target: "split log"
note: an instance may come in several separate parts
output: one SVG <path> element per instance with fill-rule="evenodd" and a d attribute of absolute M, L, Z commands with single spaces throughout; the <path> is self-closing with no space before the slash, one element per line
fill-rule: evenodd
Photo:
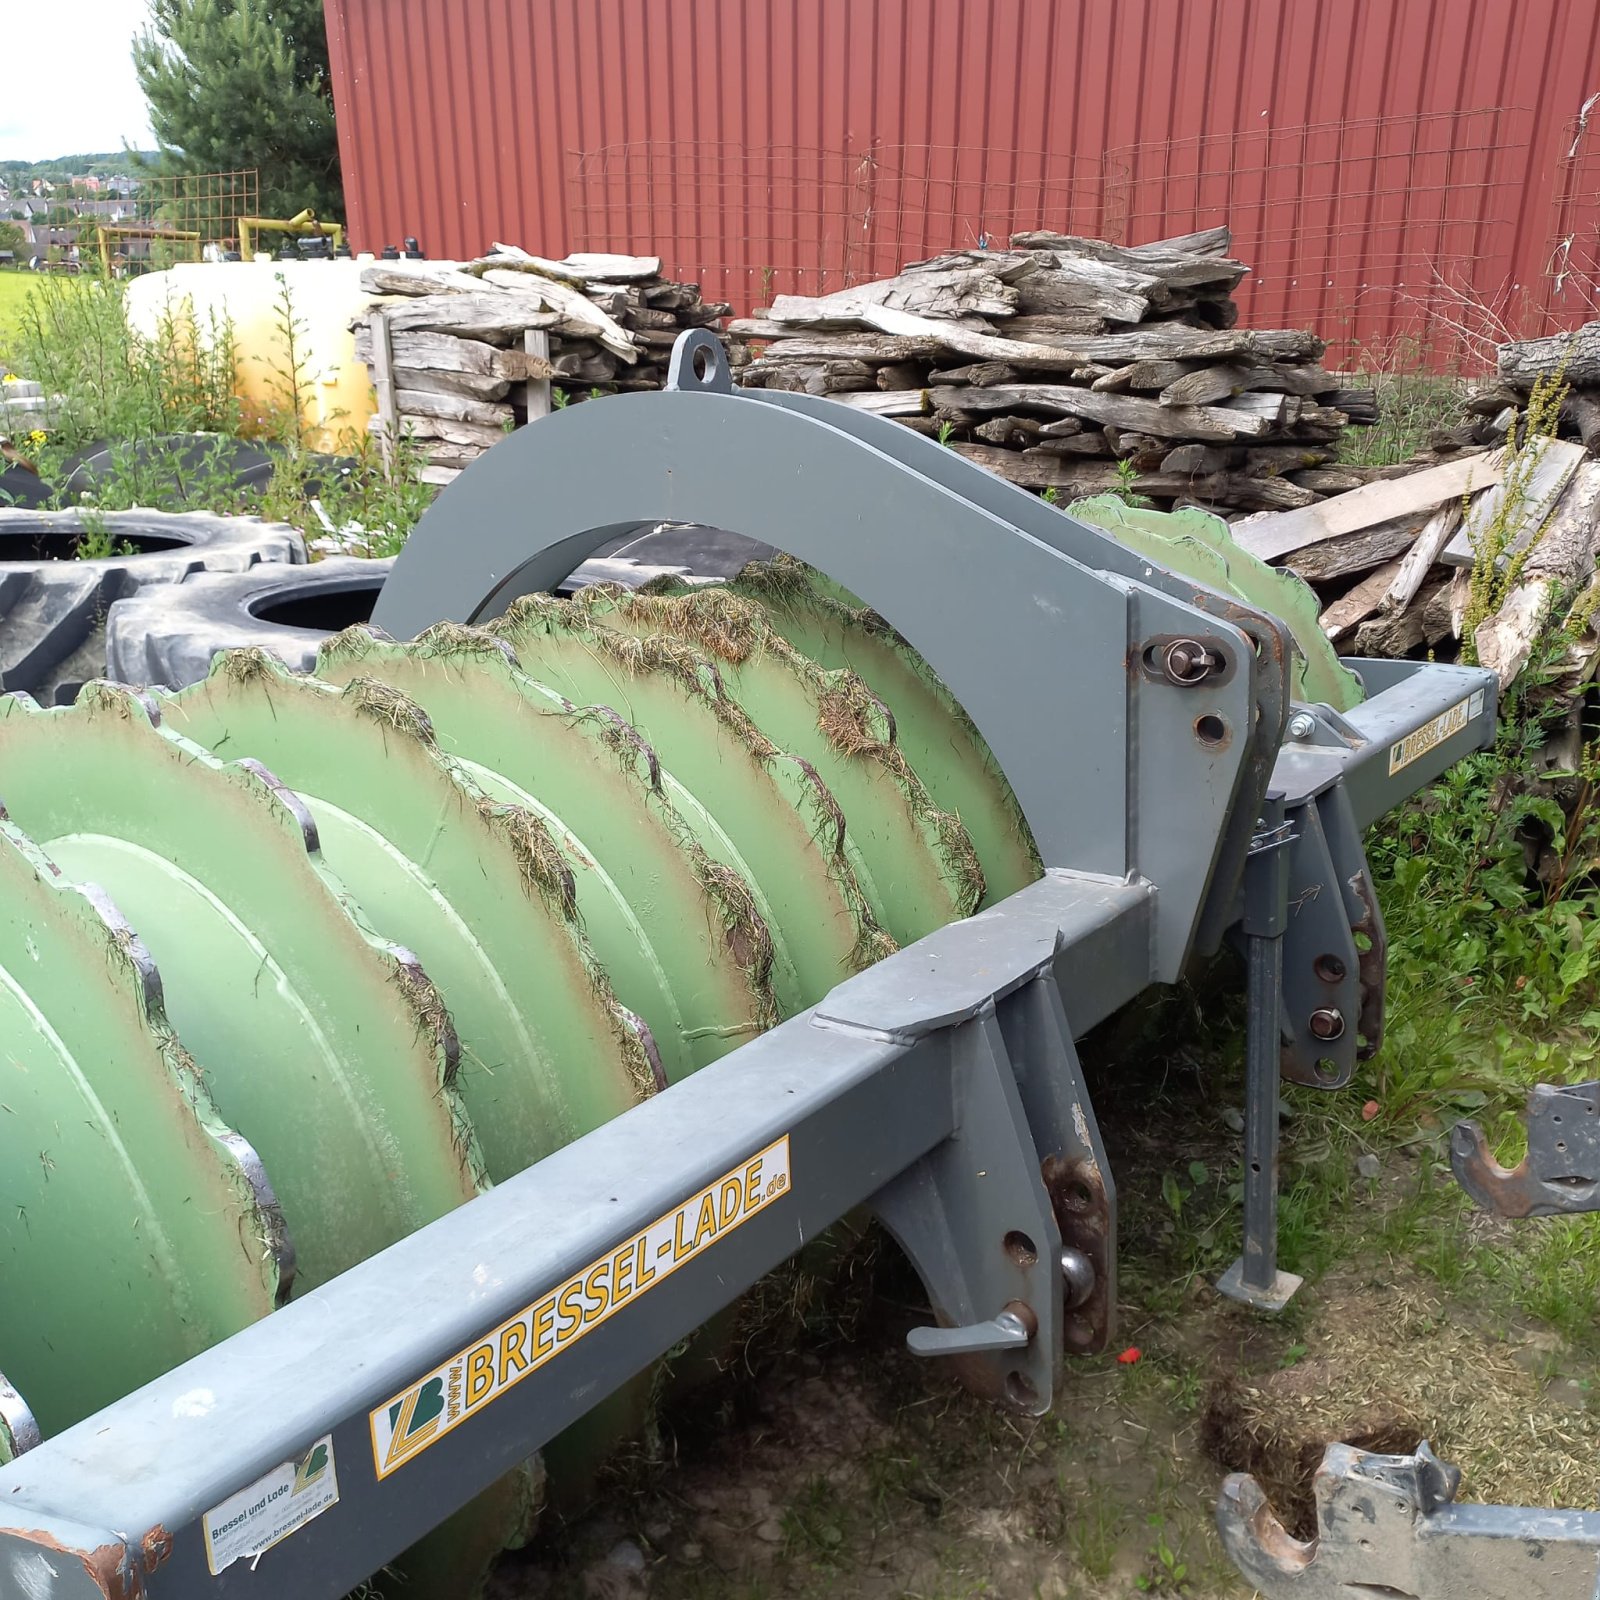
<path fill-rule="evenodd" d="M 1056 456 L 1109 457 L 1125 453 L 1116 449 L 1107 433 L 1095 429 L 1076 434 L 1042 437 L 1033 442 L 1030 447 L 1039 452 Z M 1150 470 L 1159 465 L 1159 454 L 1149 466 L 1141 470 Z"/>
<path fill-rule="evenodd" d="M 376 295 L 429 296 L 440 294 L 481 291 L 482 285 L 475 277 L 458 269 L 442 268 L 420 268 L 408 271 L 396 265 L 383 264 L 366 267 L 360 275 L 360 286 L 364 292 Z"/>
<path fill-rule="evenodd" d="M 1568 395 L 1563 407 L 1562 417 L 1578 434 L 1584 448 L 1592 454 L 1600 454 L 1600 397 L 1593 393 L 1575 391 Z"/>
<path fill-rule="evenodd" d="M 555 265 L 583 281 L 592 278 L 613 281 L 647 280 L 660 276 L 662 263 L 659 257 L 580 252 L 572 253 Z"/>
<path fill-rule="evenodd" d="M 518 304 L 518 297 L 495 293 L 438 293 L 380 306 L 392 335 L 410 332 L 430 332 L 505 344 L 518 339 L 529 329 L 551 329 L 565 320 L 560 313 L 529 309 Z"/>
<path fill-rule="evenodd" d="M 1381 598 L 1380 609 L 1386 613 L 1398 612 L 1410 605 L 1462 518 L 1461 503 L 1454 501 L 1445 504 L 1428 520 L 1411 549 L 1403 559 L 1393 581 Z"/>
<path fill-rule="evenodd" d="M 1254 355 L 1274 359 L 1314 359 L 1322 353 L 1323 343 L 1312 334 L 1293 330 L 1205 332 L 1172 324 L 1154 324 L 1120 333 L 1073 341 L 1071 348 L 1032 345 L 1021 341 L 978 333 L 954 323 L 941 323 L 881 305 L 866 305 L 860 318 L 882 333 L 899 337 L 938 338 L 946 347 L 979 360 L 1002 360 L 1029 367 L 1052 366 L 1074 367 L 1097 361 L 1113 362 L 1166 357 L 1185 359 Z"/>
<path fill-rule="evenodd" d="M 1007 335 L 1021 340 L 1049 344 L 1055 344 L 1074 338 L 1104 335 L 1108 329 L 1105 319 L 1082 313 L 1050 313 L 1046 314 L 1019 314 L 1006 322 Z"/>
<path fill-rule="evenodd" d="M 1344 595 L 1329 605 L 1319 616 L 1319 627 L 1330 640 L 1337 640 L 1375 612 L 1401 570 L 1402 560 L 1394 559 L 1381 566 L 1358 582 Z"/>
<path fill-rule="evenodd" d="M 1160 243 L 1132 249 L 1093 239 L 1041 231 L 1013 234 L 1010 243 L 1019 250 L 1049 250 L 1064 266 L 1075 259 L 1091 260 L 1121 269 L 1129 274 L 1154 278 L 1167 288 L 1214 286 L 1215 298 L 1224 299 L 1249 271 L 1243 264 Z"/>
<path fill-rule="evenodd" d="M 1379 616 L 1363 623 L 1356 631 L 1353 646 L 1355 655 L 1400 658 L 1443 638 L 1449 632 L 1449 579 L 1442 578 L 1431 585 L 1419 601 L 1404 612 Z"/>
<path fill-rule="evenodd" d="M 456 393 L 444 393 L 415 389 L 397 389 L 395 398 L 398 411 L 413 416 L 429 416 L 465 422 L 503 426 L 511 422 L 514 414 L 510 405 L 492 403 Z"/>
<path fill-rule="evenodd" d="M 1173 252 L 1207 256 L 1225 256 L 1231 245 L 1231 229 L 1224 225 L 1127 248 L 1136 256 Z"/>
<path fill-rule="evenodd" d="M 934 361 L 950 353 L 935 322 L 933 334 L 904 337 L 890 336 L 872 332 L 848 331 L 796 335 L 793 330 L 758 319 L 737 319 L 729 325 L 729 337 L 778 340 L 758 360 L 797 359 L 855 359 L 881 363 Z"/>
<path fill-rule="evenodd" d="M 918 363 L 901 362 L 887 364 L 874 368 L 866 363 L 852 363 L 873 374 L 875 387 L 886 390 L 908 389 L 923 387 L 930 381 L 924 367 Z"/>
<path fill-rule="evenodd" d="M 631 335 L 584 296 L 579 289 L 526 268 L 521 270 L 492 269 L 483 272 L 483 281 L 508 290 L 531 297 L 536 296 L 547 308 L 565 313 L 573 331 L 580 331 L 623 360 L 632 363 L 638 359 L 638 345 Z"/>
<path fill-rule="evenodd" d="M 1425 520 L 1423 514 L 1415 514 L 1331 538 L 1288 554 L 1280 563 L 1309 582 L 1325 582 L 1367 571 L 1407 551 L 1414 542 Z M 1338 501 L 1323 501 L 1308 510 L 1315 512 Z M 1243 525 L 1235 524 L 1236 534 Z"/>
<path fill-rule="evenodd" d="M 1230 440 L 1241 435 L 1266 433 L 1270 425 L 1265 419 L 1233 415 L 1202 407 L 1164 407 L 1157 402 L 1126 395 L 1104 394 L 1067 385 L 1030 384 L 945 389 L 940 392 L 940 404 L 972 412 L 1039 411 L 1110 424 L 1162 438 L 1213 440 Z"/>
<path fill-rule="evenodd" d="M 1036 442 L 1043 424 L 1038 418 L 1016 416 L 992 419 L 973 428 L 974 437 L 979 441 L 996 445 L 1023 448 Z M 938 396 L 936 391 L 932 397 L 936 405 Z"/>
<path fill-rule="evenodd" d="M 404 368 L 396 366 L 393 376 L 397 389 L 455 396 L 461 396 L 482 401 L 499 401 L 510 391 L 510 382 L 504 379 L 461 372 L 436 371 L 428 368 Z"/>
<path fill-rule="evenodd" d="M 1286 475 L 1292 481 L 1323 496 L 1341 494 L 1362 487 L 1368 481 L 1364 475 L 1338 466 L 1326 466 L 1294 471 Z"/>
<path fill-rule="evenodd" d="M 1529 553 L 1515 581 L 1496 612 L 1479 624 L 1473 635 L 1480 663 L 1496 672 L 1503 687 L 1509 685 L 1526 664 L 1559 592 L 1573 592 L 1594 575 L 1596 538 L 1600 528 L 1600 462 L 1586 461 L 1579 467 L 1541 537 Z"/>
<path fill-rule="evenodd" d="M 1159 391 L 1181 379 L 1189 372 L 1189 367 L 1183 362 L 1168 359 L 1140 361 L 1116 368 L 1094 381 L 1092 387 L 1103 392 Z"/>
<path fill-rule="evenodd" d="M 1588 323 L 1570 332 L 1544 338 L 1511 342 L 1500 346 L 1497 355 L 1498 375 L 1525 393 L 1541 378 L 1552 378 L 1559 372 L 1563 381 L 1575 388 L 1600 387 L 1600 321 Z"/>
<path fill-rule="evenodd" d="M 397 424 L 401 434 L 424 440 L 440 440 L 452 445 L 487 449 L 503 440 L 509 431 L 508 427 L 429 416 L 402 413 Z"/>
<path fill-rule="evenodd" d="M 391 332 L 391 345 L 395 366 L 510 381 L 522 381 L 528 378 L 528 358 L 522 351 L 503 349 L 481 341 L 423 332 Z M 365 360 L 370 349 L 370 337 L 364 328 L 355 336 L 357 358 Z"/>
<path fill-rule="evenodd" d="M 930 410 L 928 390 L 920 390 L 884 392 L 876 390 L 850 393 L 840 393 L 833 396 L 836 402 L 874 415 L 891 418 L 924 415 Z"/>
<path fill-rule="evenodd" d="M 1222 470 L 1229 464 L 1223 451 L 1196 442 L 1179 446 L 1168 452 L 1161 462 L 1160 470 L 1165 473 L 1178 473 L 1197 474 Z"/>
<path fill-rule="evenodd" d="M 873 321 L 868 312 L 892 310 L 919 318 L 950 319 L 971 315 L 1006 318 L 1017 310 L 1018 291 L 984 269 L 971 268 L 930 271 L 861 285 L 821 297 L 777 296 L 766 313 L 767 319 L 782 326 L 813 328 L 848 327 L 863 321 Z"/>
<path fill-rule="evenodd" d="M 1016 382 L 1018 377 L 1017 369 L 1005 363 L 991 361 L 968 364 L 964 366 L 933 371 L 929 376 L 929 382 L 935 384 L 989 387 Z"/>

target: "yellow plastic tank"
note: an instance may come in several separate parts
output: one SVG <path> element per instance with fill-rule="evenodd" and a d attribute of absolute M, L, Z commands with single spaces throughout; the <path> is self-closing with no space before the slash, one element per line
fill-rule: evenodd
<path fill-rule="evenodd" d="M 297 326 L 294 334 L 305 443 L 312 449 L 335 451 L 350 448 L 364 433 L 376 406 L 366 366 L 356 359 L 350 323 L 374 298 L 360 288 L 360 275 L 368 260 L 183 264 L 135 279 L 127 288 L 127 314 L 135 330 L 152 338 L 169 310 L 192 320 L 202 341 L 225 319 L 231 323 L 236 355 L 236 389 L 246 413 L 246 432 L 259 431 L 261 417 L 283 407 L 289 390 L 289 354 L 283 330 L 285 292 Z"/>

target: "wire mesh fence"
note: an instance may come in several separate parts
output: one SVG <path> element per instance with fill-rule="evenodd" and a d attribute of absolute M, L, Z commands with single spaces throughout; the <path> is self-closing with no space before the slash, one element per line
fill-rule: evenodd
<path fill-rule="evenodd" d="M 1041 215 L 1085 232 L 1124 225 L 1106 185 L 1106 162 L 1032 151 L 996 152 L 938 145 L 878 145 L 858 152 L 671 140 L 634 142 L 568 155 L 568 202 L 571 236 L 587 249 L 628 251 L 645 239 L 676 276 L 699 280 L 705 294 L 747 309 L 778 293 L 824 293 L 894 272 L 919 255 L 1004 242 L 1012 231 L 1038 226 Z"/>
<path fill-rule="evenodd" d="M 1574 121 L 1545 194 L 1526 183 L 1535 118 L 1517 105 L 1283 126 L 1121 146 L 1094 157 L 1035 151 L 907 144 L 833 150 L 669 140 L 617 144 L 567 157 L 569 235 L 583 248 L 660 253 L 668 270 L 746 312 L 781 292 L 820 294 L 882 275 L 941 250 L 1004 245 L 1013 232 L 1042 228 L 1133 244 L 1226 222 L 1233 231 L 1233 253 L 1253 268 L 1237 295 L 1246 324 L 1314 326 L 1345 356 L 1406 344 L 1434 365 L 1475 364 L 1488 341 L 1535 331 L 1600 301 L 1600 102 L 1597 96 Z M 1536 281 L 1518 281 L 1508 239 L 1549 237 L 1549 264 Z"/>
<path fill-rule="evenodd" d="M 88 184 L 71 182 L 50 185 L 49 191 L 26 195 L 29 258 L 41 267 L 75 269 L 97 262 L 104 269 L 123 276 L 201 259 L 207 245 L 237 249 L 240 217 L 253 216 L 259 209 L 259 177 L 255 169 L 201 174 L 164 174 L 138 168 Z"/>

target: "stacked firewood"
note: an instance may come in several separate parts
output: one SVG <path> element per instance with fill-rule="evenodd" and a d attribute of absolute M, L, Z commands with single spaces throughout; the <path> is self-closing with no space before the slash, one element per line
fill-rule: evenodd
<path fill-rule="evenodd" d="M 1474 657 L 1508 685 L 1521 673 L 1561 612 L 1577 620 L 1565 629 L 1555 680 L 1579 688 L 1600 664 L 1600 639 L 1595 636 L 1597 546 L 1600 542 L 1600 322 L 1568 334 L 1500 347 L 1497 379 L 1467 392 L 1465 423 L 1434 438 L 1433 465 L 1404 464 L 1364 487 L 1303 510 L 1251 517 L 1236 524 L 1233 536 L 1247 550 L 1306 578 L 1323 598 L 1322 629 L 1344 653 L 1381 656 L 1454 655 L 1470 633 Z M 1559 414 L 1529 406 L 1529 394 L 1541 378 L 1569 387 Z M 1503 447 L 1486 449 L 1475 440 L 1504 439 Z"/>
<path fill-rule="evenodd" d="M 822 394 L 922 431 L 1020 485 L 1071 499 L 1111 489 L 1132 489 L 1164 509 L 1188 503 L 1231 513 L 1304 507 L 1363 482 L 1363 475 L 1336 466 L 1337 443 L 1345 426 L 1377 419 L 1372 391 L 1347 388 L 1319 364 L 1325 343 L 1309 331 L 1242 331 L 1232 293 L 1249 268 L 1228 257 L 1230 231 L 1222 227 L 1131 248 L 1044 231 L 1013 235 L 1010 248 L 951 252 L 907 267 L 899 275 L 820 297 L 778 296 L 768 308 L 729 325 L 742 384 Z"/>
<path fill-rule="evenodd" d="M 382 436 L 409 435 L 424 453 L 424 481 L 445 483 L 509 432 L 553 408 L 598 394 L 663 387 L 671 346 L 685 328 L 717 327 L 731 309 L 726 303 L 704 302 L 698 285 L 664 279 L 659 258 L 577 253 L 555 262 L 497 243 L 490 254 L 469 263 L 380 263 L 362 273 L 362 288 L 376 298 L 355 323 L 356 353 L 372 374 L 379 405 L 371 427 Z"/>

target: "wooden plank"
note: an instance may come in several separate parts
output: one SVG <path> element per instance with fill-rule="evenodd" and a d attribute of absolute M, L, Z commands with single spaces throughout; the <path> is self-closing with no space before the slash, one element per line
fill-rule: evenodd
<path fill-rule="evenodd" d="M 1510 558 L 1533 539 L 1587 454 L 1578 442 L 1552 439 L 1530 447 L 1538 451 L 1531 467 L 1518 467 L 1520 486 L 1517 529 L 1501 555 Z M 1507 487 L 1502 477 L 1482 495 L 1476 495 L 1460 528 L 1442 550 L 1441 559 L 1452 565 L 1472 565 L 1477 547 L 1503 511 Z"/>
<path fill-rule="evenodd" d="M 1468 492 L 1499 483 L 1502 468 L 1497 453 L 1467 458 L 1403 477 L 1379 481 L 1285 516 L 1244 520 L 1233 527 L 1236 543 L 1262 560 L 1273 561 L 1329 539 L 1393 521 L 1396 517 L 1428 512 Z"/>
<path fill-rule="evenodd" d="M 392 478 L 395 470 L 395 444 L 398 434 L 397 386 L 395 381 L 393 352 L 389 327 L 385 313 L 381 310 L 375 310 L 369 314 L 367 325 L 371 372 L 377 407 L 376 421 L 380 455 L 386 475 Z"/>
<path fill-rule="evenodd" d="M 549 334 L 545 331 L 529 328 L 524 335 L 524 352 L 528 358 L 529 374 L 523 393 L 526 419 L 531 422 L 549 415 L 553 408 L 550 359 L 551 354 Z"/>

